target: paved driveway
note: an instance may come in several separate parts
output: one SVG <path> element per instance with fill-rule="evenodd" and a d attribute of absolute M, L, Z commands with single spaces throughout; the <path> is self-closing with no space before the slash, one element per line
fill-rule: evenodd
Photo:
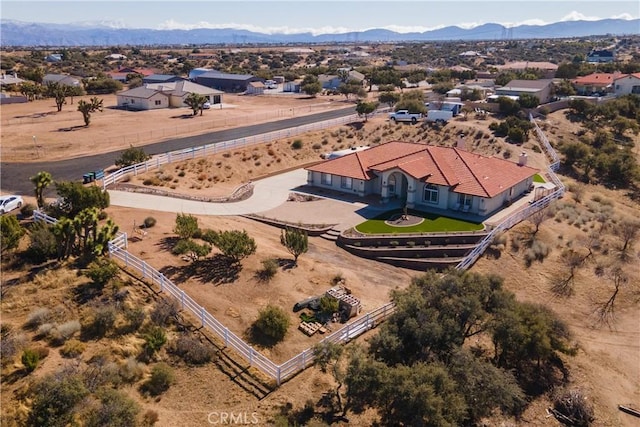
<path fill-rule="evenodd" d="M 249 198 L 242 201 L 230 203 L 216 203 L 179 199 L 153 195 L 122 191 L 109 190 L 110 200 L 111 205 L 168 212 L 203 215 L 240 215 L 267 211 L 275 208 L 286 202 L 293 188 L 306 184 L 307 172 L 303 169 L 296 170 L 255 181 L 253 195 Z"/>

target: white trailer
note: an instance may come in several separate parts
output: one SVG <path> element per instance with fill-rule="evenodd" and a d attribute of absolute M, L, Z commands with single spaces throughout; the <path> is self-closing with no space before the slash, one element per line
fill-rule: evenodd
<path fill-rule="evenodd" d="M 445 123 L 454 117 L 453 111 L 441 110 L 428 110 L 425 121 L 428 122 Z"/>

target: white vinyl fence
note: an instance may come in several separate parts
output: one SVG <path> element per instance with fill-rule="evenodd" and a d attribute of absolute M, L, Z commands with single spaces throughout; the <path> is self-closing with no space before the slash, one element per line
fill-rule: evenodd
<path fill-rule="evenodd" d="M 553 201 L 561 198 L 565 192 L 565 187 L 554 172 L 559 168 L 560 162 L 559 157 L 550 144 L 545 134 L 539 127 L 531 115 L 528 117 L 534 126 L 537 136 L 550 159 L 552 163 L 549 166 L 548 174 L 556 188 L 553 192 L 531 204 L 524 209 L 516 212 L 508 217 L 479 242 L 477 246 L 455 267 L 459 270 L 465 270 L 472 266 L 475 261 L 479 258 L 499 234 L 509 229 L 523 220 L 542 209 L 546 208 Z"/>
<path fill-rule="evenodd" d="M 224 141 L 196 147 L 179 150 L 157 155 L 148 161 L 125 167 L 118 170 L 104 177 L 103 182 L 103 189 L 120 181 L 127 175 L 134 175 L 158 168 L 163 165 L 172 163 L 209 156 L 226 150 L 242 148 L 254 145 L 271 142 L 280 139 L 287 138 L 310 132 L 324 129 L 352 122 L 358 119 L 358 114 L 353 114 L 348 116 L 281 130 L 228 141 Z M 381 113 L 385 110 L 381 109 L 377 113 Z"/>
<path fill-rule="evenodd" d="M 310 366 L 314 363 L 313 351 L 310 347 L 282 364 L 276 364 L 249 345 L 231 331 L 182 290 L 173 283 L 160 272 L 127 251 L 127 233 L 119 233 L 109 244 L 109 253 L 111 258 L 117 260 L 127 268 L 134 270 L 140 274 L 144 280 L 158 286 L 161 293 L 169 296 L 177 302 L 182 310 L 189 312 L 199 320 L 201 326 L 212 332 L 223 342 L 224 346 L 232 349 L 248 362 L 249 366 L 258 368 L 262 372 L 274 380 L 278 386 L 283 382 Z M 367 331 L 383 321 L 395 311 L 394 303 L 388 303 L 368 313 L 367 313 L 324 338 L 321 342 L 345 343 Z M 58 220 L 36 210 L 33 217 L 37 221 L 43 221 L 53 225 Z"/>

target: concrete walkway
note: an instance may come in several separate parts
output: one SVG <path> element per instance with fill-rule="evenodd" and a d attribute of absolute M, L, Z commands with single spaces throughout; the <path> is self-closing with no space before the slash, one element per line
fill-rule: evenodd
<path fill-rule="evenodd" d="M 296 170 L 255 181 L 253 195 L 246 200 L 230 203 L 216 203 L 170 198 L 166 197 L 132 192 L 109 190 L 110 200 L 111 205 L 131 208 L 148 209 L 165 212 L 181 213 L 199 215 L 240 215 L 267 211 L 275 208 L 287 201 L 290 192 L 296 187 L 306 184 L 307 172 L 303 169 Z"/>

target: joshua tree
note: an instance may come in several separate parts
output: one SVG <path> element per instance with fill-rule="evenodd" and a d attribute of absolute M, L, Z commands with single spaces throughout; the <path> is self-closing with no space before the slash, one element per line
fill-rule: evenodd
<path fill-rule="evenodd" d="M 84 120 L 85 126 L 89 126 L 92 112 L 93 113 L 97 111 L 103 112 L 103 100 L 96 97 L 92 97 L 89 101 L 79 100 L 77 110 L 81 112 Z"/>

